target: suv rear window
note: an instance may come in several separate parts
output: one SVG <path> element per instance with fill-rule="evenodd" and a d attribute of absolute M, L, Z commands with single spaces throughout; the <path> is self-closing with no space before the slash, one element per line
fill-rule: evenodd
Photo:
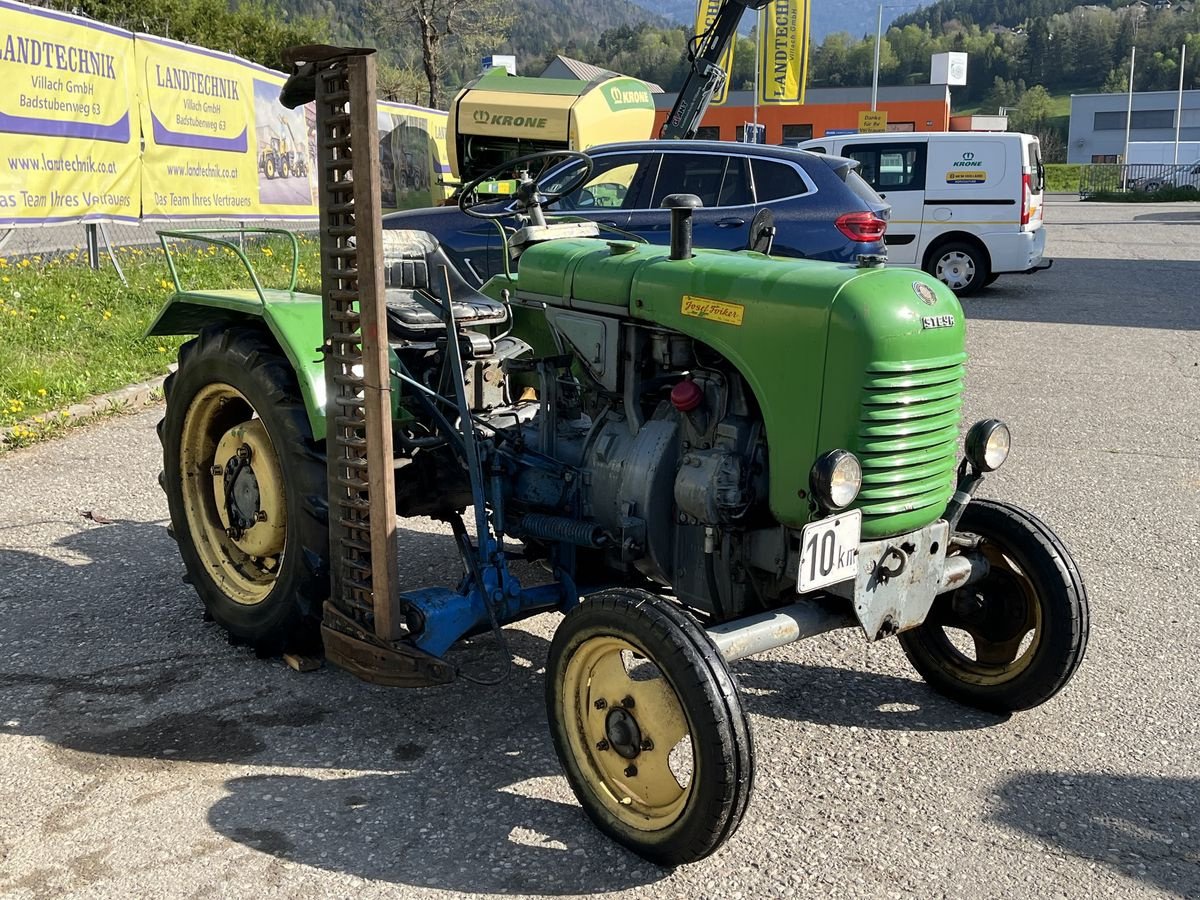
<path fill-rule="evenodd" d="M 854 194 L 873 208 L 878 208 L 887 205 L 887 201 L 880 197 L 878 193 L 855 171 L 849 169 L 845 176 L 845 183 L 852 190 Z"/>
<path fill-rule="evenodd" d="M 808 187 L 805 181 L 794 166 L 787 163 L 757 159 L 752 159 L 751 164 L 754 180 L 757 202 L 762 203 L 800 195 L 808 193 Z"/>

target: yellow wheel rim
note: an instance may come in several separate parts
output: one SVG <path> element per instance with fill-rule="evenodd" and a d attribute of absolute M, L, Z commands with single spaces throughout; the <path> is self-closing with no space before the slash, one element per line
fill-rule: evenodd
<path fill-rule="evenodd" d="M 565 729 L 572 753 L 587 784 L 604 806 L 623 823 L 641 831 L 656 831 L 670 826 L 682 816 L 699 774 L 697 762 L 684 709 L 675 692 L 661 672 L 654 678 L 637 678 L 640 669 L 655 670 L 645 651 L 618 637 L 603 636 L 584 641 L 569 660 L 563 678 Z M 647 658 L 647 663 L 632 672 L 625 662 L 636 657 Z"/>
<path fill-rule="evenodd" d="M 192 543 L 206 572 L 224 594 L 239 605 L 254 605 L 263 601 L 274 587 L 286 542 L 286 498 L 280 462 L 265 427 L 243 395 L 229 384 L 212 383 L 199 390 L 185 414 L 180 444 L 180 473 L 184 511 Z M 225 474 L 231 461 L 240 458 L 242 463 L 234 488 L 241 522 L 231 520 Z"/>

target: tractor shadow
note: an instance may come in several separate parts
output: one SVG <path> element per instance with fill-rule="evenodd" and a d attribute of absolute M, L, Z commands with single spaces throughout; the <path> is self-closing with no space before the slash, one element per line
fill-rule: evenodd
<path fill-rule="evenodd" d="M 990 816 L 993 821 L 1071 855 L 1088 860 L 1168 893 L 1185 897 L 1200 897 L 1200 779 L 1087 773 L 1033 772 L 1009 777 L 999 788 L 999 809 Z"/>
<path fill-rule="evenodd" d="M 974 730 L 996 726 L 1008 720 L 1008 716 L 986 713 L 963 706 L 938 695 L 921 682 L 879 673 L 758 658 L 737 661 L 731 668 L 738 680 L 744 704 L 748 712 L 768 717 L 839 727 L 914 732 L 918 731 L 947 732 Z"/>
<path fill-rule="evenodd" d="M 571 795 L 551 746 L 543 708 L 545 640 L 519 628 L 505 631 L 515 662 L 507 681 L 494 688 L 460 682 L 444 687 L 408 691 L 371 686 L 329 666 L 304 676 L 228 641 L 217 625 L 204 621 L 193 588 L 181 582 L 182 563 L 162 524 L 119 521 L 104 526 L 87 523 L 46 550 L 0 532 L 0 643 L 0 734 L 37 735 L 51 741 L 53 762 L 98 783 L 133 771 L 145 773 L 145 782 L 169 793 L 195 791 L 170 771 L 181 762 L 215 763 L 259 770 L 227 781 L 206 815 L 211 828 L 231 841 L 289 861 L 375 880 L 468 893 L 592 894 L 651 884 L 670 874 L 621 849 L 595 830 Z M 419 583 L 453 583 L 461 573 L 449 536 L 401 528 L 402 567 L 422 576 Z M 481 678 L 502 670 L 502 657 L 490 636 L 482 636 L 451 652 L 455 662 Z M 92 815 L 85 798 L 52 816 L 60 832 Z"/>

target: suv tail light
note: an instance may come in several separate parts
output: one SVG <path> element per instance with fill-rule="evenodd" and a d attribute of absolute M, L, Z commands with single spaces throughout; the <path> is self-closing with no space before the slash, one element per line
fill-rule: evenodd
<path fill-rule="evenodd" d="M 1021 217 L 1020 222 L 1021 226 L 1025 226 L 1030 223 L 1032 186 L 1031 175 L 1026 173 L 1022 175 L 1022 196 Z"/>
<path fill-rule="evenodd" d="M 871 211 L 858 211 L 844 214 L 836 219 L 835 225 L 840 232 L 852 241 L 872 243 L 882 239 L 886 230 L 887 221 Z"/>

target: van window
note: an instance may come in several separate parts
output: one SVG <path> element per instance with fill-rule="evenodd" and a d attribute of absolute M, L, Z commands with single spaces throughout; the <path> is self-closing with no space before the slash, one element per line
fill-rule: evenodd
<path fill-rule="evenodd" d="M 926 145 L 922 143 L 907 143 L 903 144 L 867 144 L 847 145 L 841 154 L 856 160 L 860 163 L 859 175 L 878 191 L 921 190 L 925 188 L 925 155 Z"/>
<path fill-rule="evenodd" d="M 1044 170 L 1040 147 L 1040 143 L 1036 140 L 1032 140 L 1028 146 L 1028 160 L 1031 172 L 1031 193 L 1036 194 L 1043 192 Z"/>
<path fill-rule="evenodd" d="M 759 203 L 767 202 L 808 193 L 808 186 L 795 167 L 787 163 L 758 159 L 754 159 L 751 164 L 753 172 L 756 198 Z"/>

